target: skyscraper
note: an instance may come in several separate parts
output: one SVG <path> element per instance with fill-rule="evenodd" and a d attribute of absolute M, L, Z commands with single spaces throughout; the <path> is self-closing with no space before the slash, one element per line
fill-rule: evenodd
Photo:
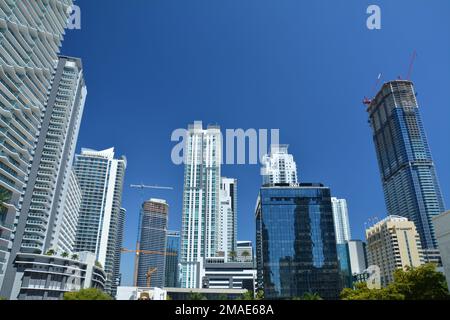
<path fill-rule="evenodd" d="M 71 169 L 87 92 L 84 80 L 81 60 L 76 58 L 60 57 L 52 83 L 52 87 L 48 99 L 33 159 L 28 176 L 26 188 L 20 204 L 21 206 L 16 227 L 14 231 L 14 239 L 7 271 L 8 276 L 4 283 L 5 291 L 10 291 L 15 274 L 14 259 L 18 252 L 24 253 L 43 254 L 49 250 L 53 250 L 59 253 L 65 252 L 70 254 L 73 247 L 73 230 L 70 225 L 74 218 L 78 213 L 65 211 L 64 202 L 71 180 Z"/>
<path fill-rule="evenodd" d="M 289 299 L 302 296 L 306 293 L 318 293 L 323 299 L 337 299 L 341 290 L 340 267 L 338 263 L 337 250 L 331 202 L 330 189 L 320 184 L 301 184 L 297 186 L 277 186 L 261 187 L 256 209 L 256 250 L 258 287 L 264 290 L 266 299 Z"/>
<path fill-rule="evenodd" d="M 288 153 L 288 145 L 272 145 L 270 154 L 265 156 L 262 161 L 263 166 L 261 170 L 261 174 L 263 177 L 263 185 L 285 184 L 289 184 L 294 185 L 298 183 L 297 168 L 296 164 L 292 155 Z"/>
<path fill-rule="evenodd" d="M 389 215 L 403 216 L 414 222 L 420 237 L 423 248 L 432 251 L 437 248 L 432 219 L 444 211 L 444 204 L 435 170 L 434 164 L 419 111 L 419 107 L 412 81 L 398 80 L 385 83 L 379 93 L 370 103 L 367 109 L 373 131 L 373 139 L 375 144 L 387 208 Z"/>
<path fill-rule="evenodd" d="M 218 253 L 224 256 L 226 262 L 232 260 L 236 257 L 237 235 L 237 180 L 235 179 L 221 177 L 220 196 L 220 209 L 217 221 L 217 233 Z"/>
<path fill-rule="evenodd" d="M 333 214 L 335 226 L 336 240 L 337 244 L 344 244 L 351 239 L 350 223 L 349 222 L 347 203 L 345 199 L 338 199 L 333 197 L 331 198 Z"/>
<path fill-rule="evenodd" d="M 406 266 L 417 267 L 421 265 L 423 261 L 421 249 L 420 237 L 416 230 L 414 223 L 406 218 L 398 216 L 389 216 L 366 230 L 368 261 L 369 265 L 377 265 L 380 269 L 381 285 L 386 286 L 394 280 L 393 275 L 395 270 L 401 268 L 405 268 Z"/>
<path fill-rule="evenodd" d="M 352 275 L 356 275 L 361 274 L 368 268 L 367 261 L 366 244 L 360 240 L 349 240 L 348 243 L 349 252 Z"/>
<path fill-rule="evenodd" d="M 155 199 L 151 199 L 144 202 L 142 206 L 140 238 L 140 244 L 139 249 L 145 251 L 151 251 L 161 253 L 159 254 L 140 254 L 138 257 L 137 282 L 137 287 L 147 287 L 148 278 L 147 274 L 152 271 L 150 287 L 155 287 L 162 288 L 165 283 L 165 266 L 166 258 L 164 254 L 166 250 L 167 226 L 168 222 L 169 206 L 165 200 Z"/>
<path fill-rule="evenodd" d="M 57 58 L 69 14 L 67 9 L 73 2 L 69 0 L 54 0 L 46 4 L 42 1 L 25 0 L 21 1 L 8 1 L 0 0 L 0 38 L 2 42 L 0 50 L 0 102 L 3 113 L 0 118 L 0 191 L 6 204 L 1 210 L 0 215 L 0 288 L 3 281 L 7 263 L 10 257 L 11 237 L 14 230 L 14 221 L 20 209 L 20 203 L 27 179 L 43 116 Z"/>
<path fill-rule="evenodd" d="M 96 254 L 97 260 L 104 268 L 107 275 L 106 290 L 114 296 L 116 288 L 116 280 L 119 276 L 116 265 L 120 263 L 120 257 L 117 249 L 120 245 L 120 230 L 121 208 L 122 193 L 125 171 L 127 163 L 125 157 L 114 159 L 114 148 L 101 151 L 82 149 L 81 155 L 76 155 L 75 159 L 74 168 L 82 193 L 82 198 L 75 247 L 75 251 L 88 251 Z"/>
<path fill-rule="evenodd" d="M 122 278 L 120 271 L 121 261 L 122 248 L 125 222 L 126 216 L 126 212 L 127 212 L 125 208 L 121 208 L 120 211 L 120 215 L 118 221 L 117 239 L 116 244 L 116 249 L 114 265 L 114 280 L 116 284 L 116 287 L 120 287 Z"/>
<path fill-rule="evenodd" d="M 180 231 L 167 231 L 166 259 L 165 276 L 165 287 L 179 287 L 179 267 L 180 245 Z"/>
<path fill-rule="evenodd" d="M 200 121 L 189 126 L 185 142 L 185 166 L 181 239 L 181 288 L 194 288 L 201 281 L 197 281 L 199 264 L 206 257 L 214 257 L 217 253 L 217 222 L 220 206 L 220 191 L 222 148 L 222 138 L 219 126 L 210 126 L 205 131 Z"/>

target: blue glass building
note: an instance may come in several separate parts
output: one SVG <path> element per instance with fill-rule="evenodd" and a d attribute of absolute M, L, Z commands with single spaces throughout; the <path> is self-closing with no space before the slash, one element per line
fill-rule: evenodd
<path fill-rule="evenodd" d="M 306 293 L 316 293 L 325 299 L 337 299 L 341 290 L 340 270 L 338 260 L 334 225 L 330 193 L 330 189 L 320 184 L 301 184 L 297 186 L 285 186 L 279 185 L 261 188 L 256 211 L 257 286 L 264 291 L 266 299 L 289 299 L 302 296 Z"/>
<path fill-rule="evenodd" d="M 165 276 L 165 287 L 179 287 L 179 265 L 178 267 L 179 262 L 180 244 L 180 231 L 167 231 L 166 261 Z"/>
<path fill-rule="evenodd" d="M 346 243 L 338 243 L 337 246 L 337 252 L 339 265 L 340 269 L 341 279 L 341 283 L 342 287 L 348 288 L 352 288 L 353 286 L 353 279 L 351 267 L 349 248 L 347 241 Z"/>
<path fill-rule="evenodd" d="M 437 248 L 432 219 L 444 211 L 444 205 L 433 161 L 420 115 L 413 83 L 409 81 L 398 80 L 385 83 L 377 96 L 369 103 L 368 110 L 380 171 L 388 214 L 402 216 L 414 222 L 421 239 L 422 247 L 431 251 Z"/>
<path fill-rule="evenodd" d="M 141 251 L 147 251 L 147 253 L 143 252 L 139 254 L 137 274 L 137 287 L 155 287 L 162 288 L 165 283 L 166 241 L 167 232 L 168 214 L 169 207 L 165 200 L 152 199 L 143 203 L 142 210 L 140 237 L 140 243 L 139 247 Z"/>

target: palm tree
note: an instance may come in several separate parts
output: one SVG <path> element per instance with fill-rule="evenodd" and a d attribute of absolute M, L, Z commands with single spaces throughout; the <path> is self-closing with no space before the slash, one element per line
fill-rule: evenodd
<path fill-rule="evenodd" d="M 56 255 L 56 254 L 55 250 L 51 249 L 47 251 L 46 254 L 48 256 L 52 256 Z"/>
<path fill-rule="evenodd" d="M 80 257 L 76 254 L 73 254 L 71 257 L 72 260 L 78 260 L 79 258 Z"/>
<path fill-rule="evenodd" d="M 230 259 L 233 261 L 236 257 L 237 255 L 235 251 L 230 251 L 229 254 Z"/>
<path fill-rule="evenodd" d="M 66 258 L 70 255 L 66 252 L 63 252 L 61 255 L 61 257 Z"/>
<path fill-rule="evenodd" d="M 250 252 L 246 251 L 243 251 L 242 254 L 241 254 L 244 259 L 247 260 L 247 258 L 251 255 Z"/>

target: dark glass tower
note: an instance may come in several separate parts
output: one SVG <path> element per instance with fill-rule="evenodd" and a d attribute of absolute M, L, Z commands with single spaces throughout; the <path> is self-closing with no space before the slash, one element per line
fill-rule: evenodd
<path fill-rule="evenodd" d="M 162 288 L 165 283 L 166 238 L 167 234 L 168 212 L 169 208 L 165 200 L 152 199 L 143 203 L 142 211 L 142 217 L 140 235 L 140 250 L 144 251 L 139 254 L 138 264 L 137 283 L 138 287 L 147 287 L 149 282 L 150 287 L 157 287 Z"/>
<path fill-rule="evenodd" d="M 180 231 L 167 231 L 166 263 L 165 274 L 165 287 L 179 287 L 179 269 L 178 262 L 179 264 L 180 241 Z"/>
<path fill-rule="evenodd" d="M 380 171 L 388 214 L 402 216 L 414 222 L 419 233 L 423 248 L 431 251 L 437 248 L 436 240 L 431 217 L 438 215 L 444 211 L 444 205 L 433 161 L 421 119 L 413 83 L 409 81 L 399 80 L 385 83 L 375 99 L 369 104 L 367 111 L 369 114 Z"/>
<path fill-rule="evenodd" d="M 330 189 L 320 184 L 301 184 L 297 187 L 281 186 L 265 187 L 261 188 L 256 211 L 256 234 L 257 274 L 258 288 L 264 289 L 265 299 L 289 299 L 302 296 L 306 293 L 316 293 L 325 299 L 337 299 L 342 287 L 341 282 L 330 193 Z"/>

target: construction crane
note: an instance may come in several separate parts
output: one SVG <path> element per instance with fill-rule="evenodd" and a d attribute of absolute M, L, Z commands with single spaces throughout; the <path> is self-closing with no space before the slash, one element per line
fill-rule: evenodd
<path fill-rule="evenodd" d="M 160 255 L 171 256 L 175 256 L 178 254 L 175 252 L 162 252 L 158 251 L 140 250 L 134 250 L 123 248 L 121 250 L 122 253 L 131 253 L 142 254 L 147 255 L 145 254 L 152 255 Z"/>
<path fill-rule="evenodd" d="M 150 288 L 151 286 L 151 278 L 154 272 L 155 273 L 157 270 L 157 268 L 149 268 L 146 274 L 147 284 L 147 288 Z"/>
<path fill-rule="evenodd" d="M 138 231 L 137 236 L 135 255 L 135 262 L 134 279 L 134 283 L 136 287 L 137 285 L 137 275 L 138 269 L 139 253 L 142 253 L 140 249 L 141 226 L 142 220 L 143 207 L 141 207 L 139 211 Z M 144 201 L 144 196 L 143 191 L 146 189 L 168 190 L 173 190 L 173 188 L 172 187 L 168 187 L 153 185 L 146 185 L 142 183 L 139 185 L 133 184 L 129 186 L 134 189 L 140 189 L 141 197 L 141 203 L 145 202 Z"/>
<path fill-rule="evenodd" d="M 382 77 L 382 73 L 381 72 L 378 76 L 376 81 L 371 91 L 374 95 Z M 372 100 L 371 98 L 365 97 L 363 101 L 363 104 L 368 106 L 369 105 L 371 104 Z"/>
<path fill-rule="evenodd" d="M 414 50 L 412 55 L 408 71 L 407 78 L 405 78 L 409 81 L 411 78 L 412 73 L 415 61 L 417 57 L 417 52 L 418 51 Z"/>

